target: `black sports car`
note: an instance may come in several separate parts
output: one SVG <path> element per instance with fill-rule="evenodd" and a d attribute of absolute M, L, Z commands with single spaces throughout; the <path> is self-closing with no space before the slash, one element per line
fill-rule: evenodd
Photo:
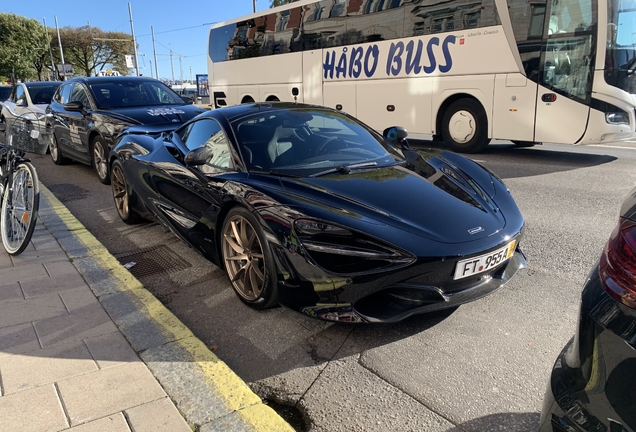
<path fill-rule="evenodd" d="M 452 307 L 485 296 L 505 284 L 526 262 L 519 247 L 524 220 L 504 183 L 489 171 L 459 154 L 437 150 L 410 150 L 403 127 L 388 128 L 382 136 L 355 119 L 339 111 L 307 105 L 285 103 L 240 105 L 206 112 L 172 132 L 153 137 L 150 127 L 129 127 L 120 138 L 110 160 L 114 200 L 121 219 L 129 224 L 143 217 L 156 216 L 186 243 L 226 270 L 234 289 L 243 302 L 257 309 L 280 304 L 328 320 L 362 322 L 394 322 L 416 313 Z"/>
<path fill-rule="evenodd" d="M 121 130 L 129 125 L 154 124 L 164 124 L 173 129 L 177 126 L 203 112 L 204 109 L 188 104 L 170 88 L 158 80 L 146 77 L 103 76 L 105 77 L 79 77 L 68 80 L 59 87 L 47 109 L 47 113 L 52 114 L 54 131 L 50 144 L 50 153 L 54 163 L 60 165 L 71 159 L 93 166 L 101 183 L 108 184 L 110 180 L 107 161 L 109 152 L 113 148 L 115 139 Z"/>
<path fill-rule="evenodd" d="M 541 432 L 581 431 L 636 432 L 636 189 L 633 189 L 622 206 L 620 219 L 597 264 L 590 274 L 583 290 L 577 331 L 574 337 L 566 346 L 558 357 L 551 374 L 541 417 Z"/>

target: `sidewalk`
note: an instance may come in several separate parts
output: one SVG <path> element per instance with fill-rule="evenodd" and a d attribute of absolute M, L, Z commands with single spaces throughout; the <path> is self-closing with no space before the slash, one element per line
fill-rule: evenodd
<path fill-rule="evenodd" d="M 259 397 L 200 341 L 125 269 L 108 252 L 45 187 L 41 185 L 39 218 L 31 244 L 23 254 L 13 257 L 0 250 L 0 431 L 146 432 L 167 431 L 171 432 L 252 431 L 294 431 L 272 409 L 262 403 Z"/>

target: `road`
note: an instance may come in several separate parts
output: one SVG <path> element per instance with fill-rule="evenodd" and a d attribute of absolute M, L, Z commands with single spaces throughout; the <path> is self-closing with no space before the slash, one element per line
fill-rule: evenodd
<path fill-rule="evenodd" d="M 501 142 L 471 157 L 502 176 L 526 218 L 526 234 L 521 244 L 530 265 L 505 287 L 485 298 L 444 314 L 416 316 L 393 325 L 351 325 L 322 322 L 283 308 L 257 312 L 243 305 L 235 296 L 224 273 L 187 247 L 156 222 L 128 227 L 119 220 L 113 204 L 110 187 L 100 184 L 90 168 L 82 165 L 55 166 L 48 155 L 32 157 L 41 180 L 122 263 L 135 262 L 132 273 L 263 398 L 296 407 L 306 418 L 305 431 L 535 431 L 550 368 L 560 350 L 574 333 L 581 287 L 617 221 L 621 202 L 636 182 L 636 145 L 578 147 L 559 145 L 546 145 L 523 149 Z"/>

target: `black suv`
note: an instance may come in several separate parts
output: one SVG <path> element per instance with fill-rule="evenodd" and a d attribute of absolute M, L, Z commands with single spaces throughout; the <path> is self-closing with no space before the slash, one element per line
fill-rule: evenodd
<path fill-rule="evenodd" d="M 52 116 L 54 132 L 50 148 L 50 153 L 54 163 L 60 165 L 71 159 L 93 166 L 100 181 L 107 185 L 110 181 L 107 159 L 118 134 L 127 126 L 134 125 L 151 124 L 155 125 L 164 124 L 171 129 L 205 111 L 204 109 L 188 104 L 169 87 L 158 80 L 145 77 L 109 77 L 77 77 L 64 82 L 57 90 L 47 110 Z"/>

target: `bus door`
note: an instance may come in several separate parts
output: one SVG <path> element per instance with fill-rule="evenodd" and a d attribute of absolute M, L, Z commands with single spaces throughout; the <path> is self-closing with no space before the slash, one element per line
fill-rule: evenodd
<path fill-rule="evenodd" d="M 596 35 L 597 14 L 592 7 L 592 0 L 553 0 L 548 2 L 548 19 L 544 26 L 546 34 L 542 47 L 536 109 L 535 142 L 578 143 L 586 131 L 591 97 Z"/>

